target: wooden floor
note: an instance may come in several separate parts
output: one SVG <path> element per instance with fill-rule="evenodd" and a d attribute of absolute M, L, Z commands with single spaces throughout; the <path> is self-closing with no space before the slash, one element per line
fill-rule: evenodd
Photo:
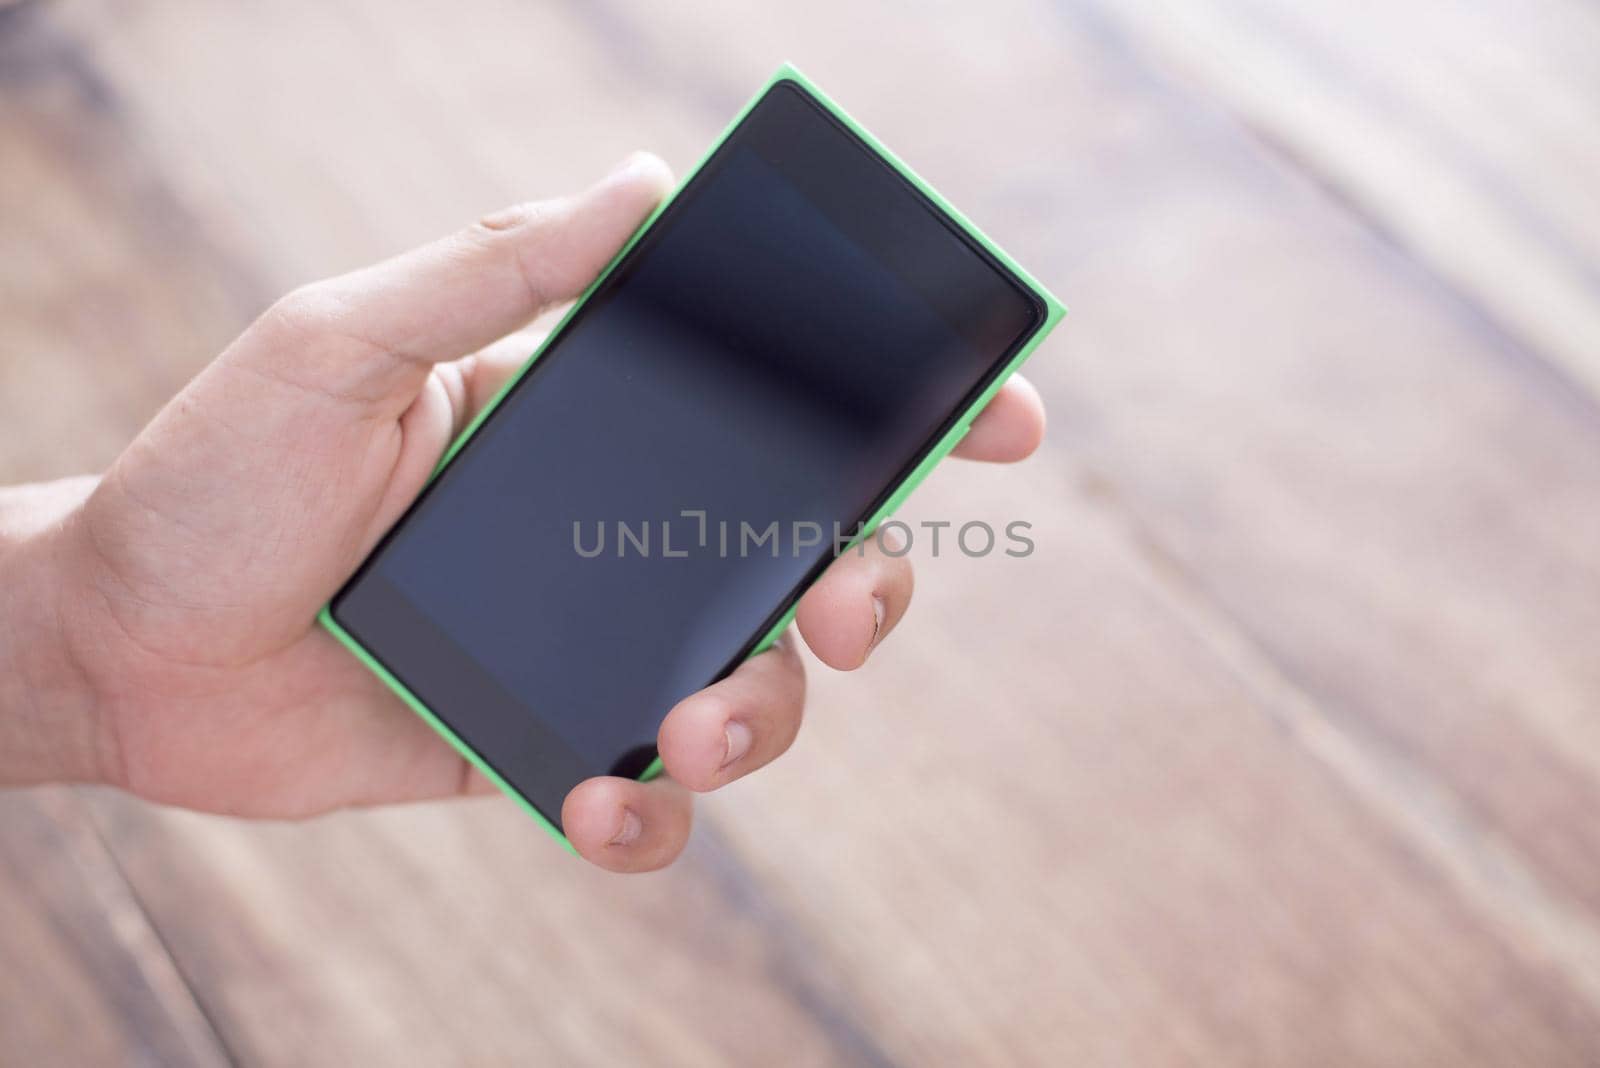
<path fill-rule="evenodd" d="M 1353 7 L 1328 0 L 996 0 L 982 4 L 681 4 L 299 0 L 268 5 L 77 0 L 0 8 L 0 482 L 100 469 L 177 388 L 278 292 L 437 235 L 510 200 L 572 189 L 636 146 L 686 167 L 781 58 L 796 61 L 1066 299 L 1073 314 L 1032 366 L 1054 420 L 1042 455 L 1010 471 L 948 466 L 919 491 L 910 514 L 1031 520 L 1039 550 L 1028 560 L 921 559 L 917 610 L 868 670 L 849 678 L 815 670 L 808 725 L 790 757 L 707 803 L 690 852 L 668 873 L 624 880 L 575 864 L 499 799 L 337 816 L 302 825 L 249 825 L 142 806 L 101 792 L 58 789 L 0 795 L 0 1062 L 15 1064 L 1217 1065 L 1572 1065 L 1600 1063 L 1600 194 L 1600 9 L 1574 0 L 1420 0 Z"/>

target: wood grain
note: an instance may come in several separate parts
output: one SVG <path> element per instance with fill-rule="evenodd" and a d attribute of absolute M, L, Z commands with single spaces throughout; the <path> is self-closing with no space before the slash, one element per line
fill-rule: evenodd
<path fill-rule="evenodd" d="M 253 825 L 107 802 L 98 811 L 108 839 L 116 842 L 130 880 L 237 1058 L 251 1064 L 648 1063 L 689 1066 L 774 1058 L 799 1065 L 880 1064 L 875 1039 L 859 1027 L 829 984 L 818 981 L 807 943 L 787 943 L 784 917 L 742 886 L 741 864 L 721 848 L 714 828 L 668 873 L 628 880 L 610 877 L 550 848 L 510 803 L 485 801 L 340 815 L 301 825 Z"/>
<path fill-rule="evenodd" d="M 15 991 L 8 1021 L 69 1012 L 101 1022 L 83 1038 L 86 1061 L 194 1050 L 253 1063 L 1586 1064 L 1600 1057 L 1599 737 L 1600 439 L 1589 374 L 1600 212 L 1587 197 L 1592 76 L 1583 60 L 1589 14 L 1549 1 L 1537 26 L 1492 2 L 1442 24 L 1419 54 L 1373 43 L 1412 30 L 1425 13 L 1255 1 L 1234 7 L 1029 2 L 960 6 L 811 4 L 803 12 L 701 0 L 664 18 L 634 4 L 397 6 L 372 2 L 204 7 L 81 1 L 0 16 L 0 237 L 9 253 L 0 266 L 0 476 L 41 477 L 98 465 L 276 291 L 434 236 L 503 202 L 571 188 L 641 144 L 686 166 L 779 59 L 794 59 L 1069 301 L 1070 321 L 1030 371 L 1053 408 L 1047 452 L 1012 470 L 949 466 L 917 494 L 907 518 L 1033 522 L 1038 551 L 1024 561 L 916 552 L 922 586 L 904 629 L 852 678 L 814 668 L 810 722 L 791 756 L 707 802 L 691 852 L 668 874 L 623 881 L 569 863 L 498 801 L 341 815 L 303 825 L 241 825 L 94 795 L 90 819 L 59 809 L 0 815 L 0 849 L 46 858 L 87 833 L 112 851 L 98 893 L 137 903 L 144 957 L 165 995 L 113 971 L 101 981 L 12 918 L 0 930 L 69 978 Z M 96 900 L 72 871 L 11 865 L 0 898 L 34 918 L 45 895 L 84 916 Z M 3 1060 L 47 1060 L 59 1030 L 0 1034 Z M 1515 285 L 1490 285 L 1495 262 L 1515 266 Z"/>
<path fill-rule="evenodd" d="M 0 1062 L 20 1064 L 220 1065 L 228 1063 L 223 1049 L 165 951 L 80 801 L 64 789 L 0 798 L 0 956 L 7 964 L 0 972 Z"/>
<path fill-rule="evenodd" d="M 1103 6 L 1104 16 L 1186 81 L 1237 114 L 1265 142 L 1284 153 L 1385 237 L 1451 285 L 1512 343 L 1593 394 L 1600 394 L 1600 224 L 1593 191 L 1600 183 L 1600 80 L 1593 58 L 1600 53 L 1600 11 L 1560 0 L 1407 3 L 1385 11 L 1382 18 L 1354 17 L 1342 6 L 1262 0 L 1226 4 L 1143 1 Z"/>
<path fill-rule="evenodd" d="M 270 291 L 236 261 L 214 254 L 206 231 L 188 216 L 154 160 L 139 151 L 120 111 L 121 103 L 73 38 L 56 27 L 40 5 L 25 5 L 0 17 L 0 141 L 5 146 L 0 181 L 0 290 L 5 320 L 0 339 L 0 421 L 5 429 L 0 475 L 7 482 L 82 473 L 102 469 L 168 398 L 264 304 Z"/>

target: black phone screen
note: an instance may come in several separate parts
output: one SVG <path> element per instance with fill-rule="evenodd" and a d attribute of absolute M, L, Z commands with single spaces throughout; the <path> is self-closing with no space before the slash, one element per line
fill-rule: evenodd
<path fill-rule="evenodd" d="M 638 775 L 653 758 L 658 725 L 675 702 L 732 671 L 870 516 L 1045 319 L 1043 303 L 899 173 L 793 82 L 781 81 L 768 91 L 583 305 L 333 600 L 334 619 L 547 818 L 558 824 L 565 792 L 592 774 Z"/>

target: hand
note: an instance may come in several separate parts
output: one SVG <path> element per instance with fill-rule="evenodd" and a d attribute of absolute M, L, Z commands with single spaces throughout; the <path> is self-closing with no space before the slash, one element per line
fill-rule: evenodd
<path fill-rule="evenodd" d="M 506 335 L 583 290 L 665 194 L 670 176 L 659 159 L 638 154 L 582 195 L 500 212 L 456 235 L 371 267 L 298 290 L 274 305 L 166 406 L 100 479 L 58 484 L 28 497 L 42 511 L 4 558 L 13 575 L 45 569 L 55 578 L 31 581 L 34 641 L 60 640 L 59 648 L 28 654 L 29 693 L 0 714 L 26 716 L 34 751 L 54 753 L 55 770 L 0 765 L 0 778 L 15 782 L 62 777 L 102 781 L 155 801 L 246 816 L 301 817 L 341 807 L 460 795 L 489 789 L 463 760 L 316 625 L 312 617 L 417 494 L 449 442 L 530 353 L 535 342 Z M 651 870 L 672 861 L 687 841 L 693 791 L 711 791 L 764 765 L 788 748 L 799 727 L 805 689 L 800 657 L 788 638 L 670 711 L 658 738 L 668 776 L 648 784 L 613 778 L 590 779 L 569 793 L 561 817 L 580 854 L 613 871 Z M 860 666 L 905 613 L 913 588 L 910 563 L 874 550 L 838 560 L 799 605 L 798 629 L 820 660 L 843 671 Z M 1030 453 L 1043 433 L 1042 405 L 1029 386 L 1014 378 L 977 421 L 958 451 L 974 459 L 1013 460 Z M 64 731 L 61 744 L 38 744 L 38 731 Z"/>

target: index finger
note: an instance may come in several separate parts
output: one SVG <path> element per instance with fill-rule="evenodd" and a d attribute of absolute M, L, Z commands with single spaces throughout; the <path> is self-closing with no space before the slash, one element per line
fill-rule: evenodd
<path fill-rule="evenodd" d="M 1014 462 L 1025 458 L 1037 449 L 1043 438 L 1046 423 L 1045 408 L 1037 390 L 1020 375 L 1013 375 L 974 420 L 967 435 L 954 448 L 952 455 L 967 459 L 992 462 Z"/>

